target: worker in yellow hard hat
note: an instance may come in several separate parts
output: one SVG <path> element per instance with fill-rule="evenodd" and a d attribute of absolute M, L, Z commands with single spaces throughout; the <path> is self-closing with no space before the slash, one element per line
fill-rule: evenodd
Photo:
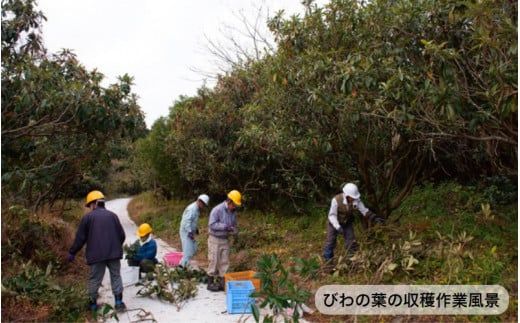
<path fill-rule="evenodd" d="M 132 255 L 127 255 L 128 262 L 129 266 L 139 266 L 139 278 L 141 275 L 141 273 L 145 273 L 153 271 L 158 261 L 156 258 L 157 252 L 157 245 L 156 241 L 152 237 L 152 227 L 147 223 L 142 223 L 139 227 L 136 233 L 139 238 L 134 244 L 138 246 L 136 253 Z"/>
<path fill-rule="evenodd" d="M 120 270 L 121 265 L 120 260 L 123 255 L 123 250 L 122 246 L 125 239 L 125 233 L 117 215 L 105 208 L 105 198 L 102 192 L 95 190 L 87 194 L 85 205 L 90 211 L 82 217 L 80 222 L 73 245 L 69 250 L 68 261 L 73 262 L 76 255 L 86 243 L 86 257 L 87 263 L 90 267 L 90 274 L 88 282 L 88 290 L 90 301 L 89 305 L 91 310 L 96 311 L 98 307 L 96 299 L 107 267 L 110 273 L 112 291 L 115 298 L 115 309 L 122 312 L 126 307 L 122 300 L 123 294 L 123 285 Z"/>
<path fill-rule="evenodd" d="M 147 223 L 144 223 L 139 226 L 137 231 L 136 232 L 136 233 L 141 239 L 149 237 L 152 232 L 153 231 L 151 226 Z"/>
<path fill-rule="evenodd" d="M 208 290 L 213 291 L 224 291 L 224 280 L 223 278 L 229 267 L 229 251 L 230 247 L 228 239 L 231 234 L 238 234 L 237 228 L 236 209 L 242 205 L 242 196 L 240 192 L 236 190 L 232 190 L 227 195 L 227 199 L 223 202 L 214 207 L 210 213 L 209 220 L 208 255 L 209 264 L 208 271 L 209 278 L 208 281 Z"/>

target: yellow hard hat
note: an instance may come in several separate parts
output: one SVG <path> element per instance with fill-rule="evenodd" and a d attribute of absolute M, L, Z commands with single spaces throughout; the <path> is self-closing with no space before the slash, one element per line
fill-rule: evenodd
<path fill-rule="evenodd" d="M 85 206 L 87 206 L 92 202 L 99 199 L 104 199 L 104 197 L 103 193 L 97 190 L 96 190 L 89 192 L 86 198 L 86 201 Z"/>
<path fill-rule="evenodd" d="M 137 231 L 137 235 L 140 237 L 142 237 L 152 232 L 152 228 L 148 223 L 144 223 L 140 225 Z"/>
<path fill-rule="evenodd" d="M 236 190 L 233 190 L 229 192 L 227 196 L 235 205 L 240 206 L 241 206 L 241 194 L 240 192 Z"/>

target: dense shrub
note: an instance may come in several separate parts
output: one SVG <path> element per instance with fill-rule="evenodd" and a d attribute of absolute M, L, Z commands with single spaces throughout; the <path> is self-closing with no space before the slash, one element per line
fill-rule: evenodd
<path fill-rule="evenodd" d="M 2 3 L 2 150 L 2 187 L 3 199 L 35 208 L 61 198 L 83 196 L 95 186 L 85 187 L 87 182 L 102 182 L 107 176 L 111 158 L 118 155 L 111 143 L 118 143 L 123 139 L 132 140 L 144 134 L 144 117 L 137 103 L 137 96 L 131 92 L 132 78 L 127 75 L 120 77 L 118 82 L 107 87 L 100 86 L 103 76 L 98 70 L 88 71 L 68 49 L 56 54 L 48 54 L 43 46 L 40 33 L 42 22 L 45 18 L 41 12 L 35 10 L 34 0 L 9 0 Z"/>
<path fill-rule="evenodd" d="M 346 181 L 358 182 L 369 206 L 386 217 L 396 209 L 415 184 L 427 178 L 435 181 L 454 177 L 464 181 L 473 180 L 475 174 L 493 176 L 517 173 L 517 91 L 516 2 L 504 1 L 374 1 L 335 0 L 322 7 L 305 1 L 306 15 L 286 18 L 280 12 L 267 23 L 276 39 L 277 51 L 255 61 L 250 60 L 222 75 L 213 89 L 202 87 L 194 97 L 182 97 L 172 106 L 169 118 L 158 120 L 150 136 L 141 142 L 140 153 L 152 169 L 149 174 L 167 195 L 187 195 L 205 191 L 216 195 L 235 187 L 246 193 L 248 205 L 265 206 L 276 202 L 298 208 L 310 200 L 326 201 Z"/>
<path fill-rule="evenodd" d="M 66 250 L 72 243 L 74 227 L 78 223 L 81 216 L 81 207 L 73 202 L 74 209 L 66 212 L 67 216 L 61 217 L 57 214 L 45 213 L 34 214 L 21 206 L 16 205 L 4 210 L 2 214 L 2 318 L 10 321 L 14 320 L 27 321 L 76 321 L 83 317 L 87 302 L 87 298 L 84 283 L 86 276 L 86 265 L 77 263 L 73 266 L 69 266 L 65 260 Z"/>
<path fill-rule="evenodd" d="M 82 287 L 67 284 L 62 286 L 56 283 L 54 270 L 50 264 L 45 271 L 30 262 L 26 263 L 22 263 L 19 270 L 16 275 L 6 277 L 2 277 L 2 318 L 9 321 L 27 320 L 28 321 L 78 321 L 84 314 L 87 302 L 87 297 Z"/>

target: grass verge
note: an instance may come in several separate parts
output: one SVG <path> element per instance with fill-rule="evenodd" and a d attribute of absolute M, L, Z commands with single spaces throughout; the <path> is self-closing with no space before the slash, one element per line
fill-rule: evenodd
<path fill-rule="evenodd" d="M 87 316 L 86 310 L 87 300 L 85 288 L 88 271 L 87 265 L 81 261 L 70 263 L 65 261 L 68 248 L 72 243 L 76 227 L 83 213 L 82 205 L 76 202 L 68 201 L 67 211 L 60 210 L 56 212 L 47 209 L 37 214 L 32 214 L 21 206 L 12 206 L 2 211 L 2 319 L 8 321 L 84 321 Z M 78 258 L 84 256 L 82 251 Z"/>
<path fill-rule="evenodd" d="M 366 233 L 357 222 L 355 230 L 360 249 L 352 260 L 337 257 L 333 275 L 320 272 L 316 279 L 302 281 L 300 285 L 313 293 L 321 286 L 327 284 L 498 284 L 504 286 L 510 294 L 509 310 L 497 317 L 467 316 L 400 317 L 400 322 L 417 321 L 517 321 L 517 291 L 517 232 L 518 212 L 516 202 L 490 204 L 490 200 L 487 195 L 474 187 L 465 187 L 452 182 L 440 185 L 427 185 L 416 188 L 384 226 L 373 228 Z M 240 232 L 232 242 L 230 271 L 255 270 L 258 259 L 264 254 L 275 254 L 287 264 L 294 261 L 293 257 L 308 259 L 321 256 L 326 233 L 327 208 L 309 208 L 305 214 L 287 214 L 250 210 L 246 208 L 239 213 L 238 219 Z M 148 192 L 134 198 L 129 205 L 130 216 L 138 223 L 149 222 L 154 228 L 155 234 L 180 250 L 178 230 L 183 210 L 191 201 L 163 200 Z M 195 258 L 202 265 L 207 264 L 207 209 L 200 218 L 199 250 Z M 328 322 L 341 321 L 392 321 L 396 317 L 331 317 L 317 313 L 305 317 L 312 321 Z M 338 257 L 342 252 L 342 238 L 335 249 Z M 315 304 L 312 295 L 307 304 Z"/>

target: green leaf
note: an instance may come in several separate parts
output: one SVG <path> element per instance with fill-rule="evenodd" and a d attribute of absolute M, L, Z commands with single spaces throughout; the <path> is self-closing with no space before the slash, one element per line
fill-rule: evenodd
<path fill-rule="evenodd" d="M 103 306 L 102 315 L 104 316 L 108 314 L 111 310 L 112 309 L 110 305 L 106 304 Z"/>
<path fill-rule="evenodd" d="M 428 41 L 424 39 L 422 39 L 420 40 L 421 44 L 422 44 L 426 46 L 429 45 L 431 45 L 432 41 Z"/>
<path fill-rule="evenodd" d="M 269 315 L 266 315 L 263 320 L 263 323 L 273 323 L 274 321 L 273 322 L 273 317 Z"/>
<path fill-rule="evenodd" d="M 251 305 L 253 316 L 256 322 L 259 322 L 260 316 L 259 310 L 256 304 L 251 304 Z"/>
<path fill-rule="evenodd" d="M 52 271 L 52 264 L 50 261 L 49 264 L 48 264 L 45 272 L 45 276 L 48 277 L 49 277 Z"/>
<path fill-rule="evenodd" d="M 389 271 L 393 271 L 396 267 L 397 268 L 398 265 L 395 263 L 390 263 L 387 267 L 387 268 Z"/>

